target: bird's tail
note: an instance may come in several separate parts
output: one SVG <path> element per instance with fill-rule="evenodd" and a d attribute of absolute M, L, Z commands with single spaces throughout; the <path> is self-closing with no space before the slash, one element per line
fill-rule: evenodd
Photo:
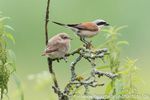
<path fill-rule="evenodd" d="M 65 26 L 66 27 L 68 25 L 64 24 L 58 22 L 52 21 L 54 23 L 61 26 Z"/>
<path fill-rule="evenodd" d="M 79 24 L 65 24 L 53 21 L 52 22 L 58 25 L 63 26 L 70 29 L 76 33 L 77 33 L 78 29 L 74 27 L 78 25 Z"/>

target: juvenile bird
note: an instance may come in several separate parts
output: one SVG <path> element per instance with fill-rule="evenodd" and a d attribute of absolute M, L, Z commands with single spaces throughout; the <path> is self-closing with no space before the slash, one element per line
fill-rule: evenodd
<path fill-rule="evenodd" d="M 68 34 L 64 33 L 60 33 L 54 36 L 50 39 L 49 40 L 47 46 L 42 55 L 43 56 L 47 56 L 52 59 L 64 57 L 62 58 L 65 58 L 65 54 L 69 51 L 70 45 L 70 41 L 71 39 Z"/>
<path fill-rule="evenodd" d="M 92 22 L 85 22 L 77 24 L 63 24 L 58 22 L 52 21 L 54 23 L 65 27 L 69 28 L 75 32 L 80 38 L 80 40 L 87 44 L 88 43 L 90 43 L 84 39 L 87 38 L 89 38 L 94 36 L 98 34 L 97 33 L 101 30 L 103 26 L 108 26 L 109 25 L 106 21 L 99 19 L 96 20 Z"/>

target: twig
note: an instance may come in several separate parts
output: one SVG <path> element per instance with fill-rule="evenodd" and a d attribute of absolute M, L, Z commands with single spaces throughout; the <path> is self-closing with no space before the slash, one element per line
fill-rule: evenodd
<path fill-rule="evenodd" d="M 100 76 L 106 76 L 110 78 L 111 79 L 115 78 L 117 75 L 115 74 L 106 72 L 98 71 L 96 69 L 95 59 L 100 58 L 101 60 L 104 56 L 105 55 L 109 54 L 107 53 L 107 49 L 103 48 L 105 49 L 101 49 L 94 51 L 93 51 L 89 49 L 83 48 L 81 48 L 76 50 L 72 53 L 68 54 L 70 56 L 72 54 L 79 54 L 79 56 L 74 60 L 76 61 L 72 62 L 70 68 L 71 66 L 71 71 L 72 75 L 71 80 L 66 86 L 64 90 L 64 94 L 66 94 L 70 96 L 74 96 L 75 95 L 78 88 L 82 86 L 84 86 L 85 89 L 84 94 L 84 95 L 88 95 L 89 93 L 89 87 L 93 87 L 102 86 L 105 84 L 99 84 L 96 80 L 96 78 L 97 74 L 100 79 Z M 92 68 L 91 74 L 88 78 L 79 80 L 78 78 L 75 71 L 75 67 L 77 63 L 82 59 L 80 58 L 84 58 L 85 59 L 91 64 Z"/>
<path fill-rule="evenodd" d="M 74 54 L 78 54 L 83 56 L 83 57 L 87 59 L 87 58 L 94 59 L 99 58 L 103 58 L 105 54 L 106 55 L 110 54 L 108 53 L 106 48 L 97 50 L 96 51 L 92 51 L 88 49 L 88 51 L 86 48 L 82 47 L 80 48 L 79 48 L 70 53 L 66 54 L 65 57 L 68 57 L 72 55 L 73 57 Z M 57 58 L 51 60 L 53 61 L 61 60 L 64 58 L 62 57 L 61 58 Z"/>
<path fill-rule="evenodd" d="M 75 69 L 75 65 L 81 60 L 82 56 L 80 54 L 79 57 L 77 57 L 75 61 L 71 63 L 70 67 L 71 69 L 71 81 L 74 81 L 77 75 L 76 76 Z"/>
<path fill-rule="evenodd" d="M 84 95 L 89 95 L 89 85 L 87 84 L 85 84 L 84 87 L 85 88 Z"/>
<path fill-rule="evenodd" d="M 119 75 L 107 72 L 104 72 L 95 70 L 95 74 L 99 76 L 97 77 L 104 76 L 105 76 L 111 79 L 113 79 Z"/>
<path fill-rule="evenodd" d="M 48 28 L 49 16 L 49 10 L 50 4 L 50 0 L 48 0 L 47 3 L 46 13 L 45 20 L 45 42 L 46 46 L 48 42 Z"/>
<path fill-rule="evenodd" d="M 79 48 L 77 49 L 72 52 L 65 55 L 65 57 L 68 57 L 75 54 L 79 54 L 80 50 L 83 50 L 83 48 Z M 59 58 L 52 59 L 52 61 L 55 61 L 63 59 L 63 57 Z"/>
<path fill-rule="evenodd" d="M 48 63 L 49 71 L 52 76 L 52 77 L 54 84 L 53 88 L 55 93 L 58 95 L 59 99 L 60 100 L 62 100 L 60 98 L 62 97 L 61 92 L 59 89 L 58 83 L 56 78 L 55 73 L 53 70 L 53 68 L 52 64 L 53 60 L 49 58 L 47 58 Z M 45 20 L 45 43 L 47 46 L 48 42 L 48 29 L 49 15 L 49 10 L 50 4 L 50 0 L 48 0 L 47 3 L 46 13 Z"/>
<path fill-rule="evenodd" d="M 89 87 L 93 87 L 102 86 L 105 84 L 99 84 L 96 80 L 96 75 L 98 75 L 98 77 L 102 76 L 106 76 L 112 79 L 116 77 L 118 75 L 111 73 L 99 71 L 96 70 L 96 65 L 94 61 L 99 58 L 101 59 L 106 55 L 108 55 L 107 49 L 106 48 L 97 50 L 92 50 L 91 51 L 90 46 L 87 45 L 86 47 L 79 48 L 70 53 L 69 53 L 64 56 L 68 57 L 72 55 L 76 54 L 80 55 L 75 59 L 75 61 L 71 63 L 70 67 L 71 73 L 71 80 L 66 86 L 63 92 L 61 92 L 56 78 L 55 73 L 53 69 L 52 63 L 57 60 L 58 61 L 64 58 L 59 58 L 53 59 L 47 58 L 48 63 L 49 71 L 52 76 L 52 77 L 54 84 L 53 88 L 55 93 L 58 95 L 59 100 L 69 100 L 69 96 L 73 96 L 75 95 L 78 88 L 82 86 L 84 86 L 85 90 L 84 93 L 85 95 L 89 95 Z M 86 79 L 77 79 L 77 77 L 75 69 L 76 64 L 83 58 L 85 59 L 91 64 L 92 68 L 91 75 Z M 48 42 L 48 30 L 49 14 L 50 0 L 48 0 L 47 3 L 46 13 L 45 20 L 45 43 L 47 46 Z M 73 88 L 73 90 L 70 89 Z M 95 99 L 96 100 L 94 97 L 93 100 Z M 76 87 L 71 87 L 74 86 Z"/>

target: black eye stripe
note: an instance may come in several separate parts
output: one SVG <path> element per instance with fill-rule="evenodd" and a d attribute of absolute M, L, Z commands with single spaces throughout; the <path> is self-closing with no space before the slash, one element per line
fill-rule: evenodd
<path fill-rule="evenodd" d="M 107 23 L 105 22 L 101 22 L 97 23 L 97 25 L 105 25 Z"/>

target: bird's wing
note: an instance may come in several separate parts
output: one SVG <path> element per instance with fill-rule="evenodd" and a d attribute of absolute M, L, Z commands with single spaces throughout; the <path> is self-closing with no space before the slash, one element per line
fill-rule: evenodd
<path fill-rule="evenodd" d="M 59 45 L 58 47 L 59 44 L 60 43 L 56 42 L 52 44 L 50 43 L 48 44 L 46 49 L 45 52 L 46 53 L 50 53 L 55 52 L 59 50 Z M 57 40 L 56 39 L 56 41 L 57 41 Z"/>
<path fill-rule="evenodd" d="M 58 47 L 57 49 L 55 45 L 55 47 L 50 46 L 46 48 L 42 55 L 43 56 L 44 56 L 53 52 L 54 52 L 58 51 Z"/>
<path fill-rule="evenodd" d="M 77 28 L 81 30 L 94 31 L 98 31 L 98 26 L 94 23 L 88 22 L 84 22 L 86 23 L 82 23 L 76 26 L 76 28 Z"/>
<path fill-rule="evenodd" d="M 52 21 L 54 23 L 61 26 L 69 27 L 74 28 L 80 30 L 94 31 L 98 31 L 98 26 L 94 23 L 90 22 L 86 22 L 78 24 L 63 24 L 58 22 Z"/>
<path fill-rule="evenodd" d="M 58 51 L 58 48 L 54 47 L 56 48 L 52 47 L 54 48 L 49 47 L 47 49 L 46 47 L 45 53 L 49 54 L 50 53 Z"/>

